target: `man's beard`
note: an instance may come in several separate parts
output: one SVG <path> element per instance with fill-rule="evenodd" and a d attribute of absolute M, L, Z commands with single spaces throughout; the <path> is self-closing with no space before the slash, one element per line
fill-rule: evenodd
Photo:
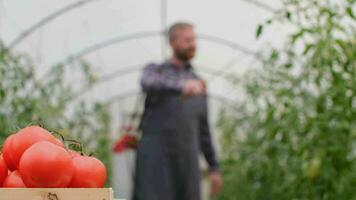
<path fill-rule="evenodd" d="M 189 61 L 194 57 L 194 53 L 190 53 L 189 51 L 195 51 L 193 50 L 190 49 L 186 50 L 176 50 L 175 52 L 175 56 L 180 60 L 184 62 L 188 62 Z"/>

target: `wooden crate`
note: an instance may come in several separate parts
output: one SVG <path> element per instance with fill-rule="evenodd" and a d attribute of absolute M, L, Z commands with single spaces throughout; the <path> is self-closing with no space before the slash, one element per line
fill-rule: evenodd
<path fill-rule="evenodd" d="M 111 188 L 52 188 L 18 188 L 14 189 L 8 188 L 0 188 L 0 200 L 114 200 L 113 196 L 113 192 Z"/>

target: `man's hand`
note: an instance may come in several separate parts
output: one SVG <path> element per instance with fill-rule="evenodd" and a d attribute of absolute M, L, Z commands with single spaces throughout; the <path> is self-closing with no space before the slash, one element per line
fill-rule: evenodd
<path fill-rule="evenodd" d="M 201 80 L 196 80 L 192 79 L 184 82 L 183 86 L 183 90 L 182 91 L 184 96 L 194 96 L 201 95 L 205 94 L 206 90 L 204 82 Z"/>
<path fill-rule="evenodd" d="M 219 172 L 212 172 L 211 171 L 209 179 L 210 177 L 211 191 L 211 195 L 216 195 L 220 190 L 222 186 L 223 180 L 222 182 L 222 178 Z"/>

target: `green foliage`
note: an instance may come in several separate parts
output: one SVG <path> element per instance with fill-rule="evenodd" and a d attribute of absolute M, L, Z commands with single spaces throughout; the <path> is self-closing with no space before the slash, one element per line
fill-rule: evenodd
<path fill-rule="evenodd" d="M 245 98 L 236 110 L 225 110 L 221 112 L 219 125 L 224 134 L 222 142 L 224 146 L 225 157 L 222 169 L 225 181 L 223 191 L 217 199 L 228 200 L 240 199 L 245 200 L 305 199 L 342 200 L 356 199 L 356 58 L 355 1 L 345 0 L 334 3 L 327 1 L 299 0 L 284 0 L 284 9 L 277 13 L 275 17 L 266 21 L 265 26 L 277 22 L 292 26 L 293 32 L 283 48 L 271 50 L 263 68 L 250 73 L 236 84 L 243 84 L 245 91 Z M 262 25 L 257 28 L 257 37 L 262 33 Z"/>
<path fill-rule="evenodd" d="M 92 104 L 81 102 L 73 104 L 74 99 L 78 94 L 73 91 L 71 83 L 65 82 L 65 68 L 62 66 L 56 66 L 52 68 L 51 73 L 43 79 L 38 80 L 35 75 L 35 70 L 30 58 L 25 55 L 15 54 L 9 51 L 0 42 L 0 144 L 2 144 L 6 137 L 22 128 L 31 124 L 38 124 L 53 132 L 61 133 L 65 138 L 82 141 L 89 154 L 92 150 L 96 156 L 104 162 L 108 170 L 110 179 L 110 148 L 109 133 L 110 117 L 107 106 L 97 103 Z M 87 87 L 94 84 L 93 77 L 88 63 L 82 62 L 83 68 L 83 73 L 87 80 L 83 85 Z M 110 180 L 106 183 L 109 184 Z"/>

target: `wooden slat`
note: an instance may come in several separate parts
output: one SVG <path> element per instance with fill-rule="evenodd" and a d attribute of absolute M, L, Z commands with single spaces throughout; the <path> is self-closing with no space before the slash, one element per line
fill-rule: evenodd
<path fill-rule="evenodd" d="M 97 188 L 93 189 L 85 188 L 55 188 L 18 188 L 14 189 L 6 188 L 0 188 L 0 200 L 114 200 L 113 193 L 111 188 Z"/>

